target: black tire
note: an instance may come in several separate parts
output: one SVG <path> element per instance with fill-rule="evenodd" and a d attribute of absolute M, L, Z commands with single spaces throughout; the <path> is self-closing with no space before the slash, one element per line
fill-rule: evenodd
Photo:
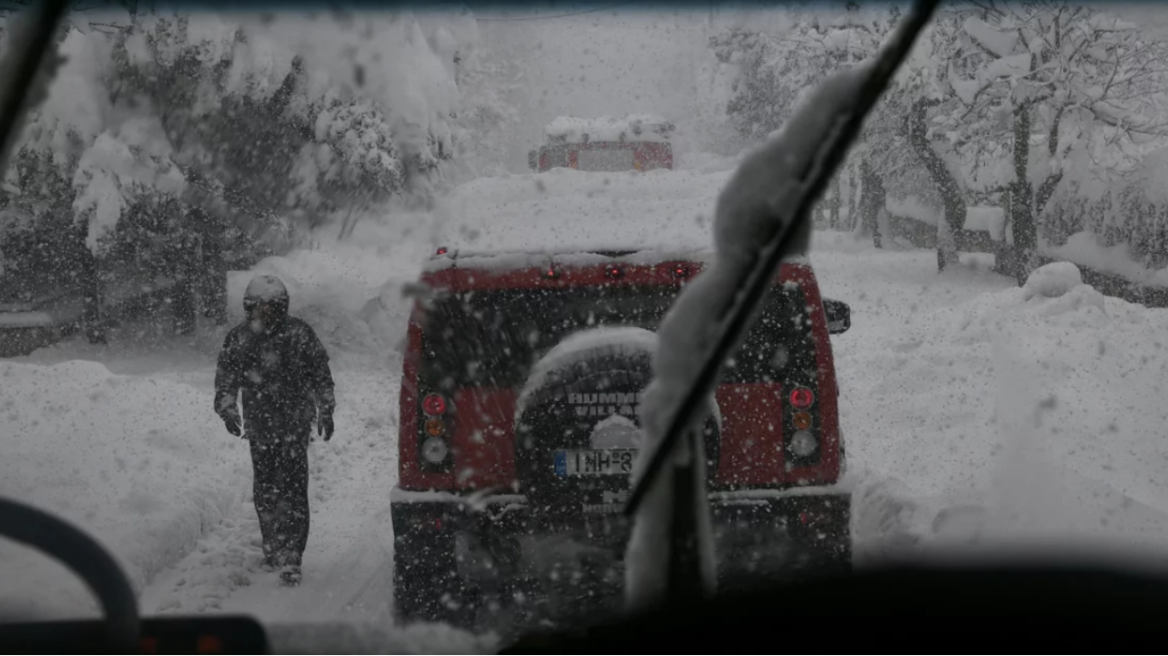
<path fill-rule="evenodd" d="M 852 572 L 851 515 L 850 494 L 824 494 L 788 497 L 772 501 L 770 506 L 764 505 L 718 508 L 715 512 L 721 515 L 720 526 L 732 526 L 737 538 L 718 553 L 719 567 L 718 592 L 747 591 L 762 585 L 814 576 L 832 576 Z M 776 538 L 773 534 L 776 526 L 783 526 L 784 535 Z M 810 524 L 804 524 L 805 513 L 813 518 Z"/>
<path fill-rule="evenodd" d="M 394 614 L 399 623 L 427 622 L 434 623 L 448 623 L 459 628 L 469 628 L 474 625 L 476 605 L 458 573 L 455 557 L 454 534 L 442 533 L 422 537 L 406 531 L 395 536 L 394 569 Z"/>
<path fill-rule="evenodd" d="M 520 485 L 534 507 L 552 517 L 581 514 L 581 505 L 602 503 L 603 495 L 627 491 L 630 481 L 622 476 L 597 477 L 591 480 L 573 480 L 557 476 L 552 466 L 554 451 L 562 449 L 589 449 L 594 427 L 614 414 L 622 414 L 640 429 L 641 421 L 634 404 L 632 413 L 627 412 L 628 404 L 618 401 L 611 404 L 618 412 L 605 414 L 606 402 L 598 401 L 592 405 L 573 403 L 573 399 L 604 395 L 623 395 L 626 399 L 642 392 L 652 380 L 651 352 L 628 345 L 601 345 L 577 355 L 571 364 L 557 369 L 535 388 L 526 391 L 524 402 L 518 413 L 515 433 L 516 463 Z M 718 467 L 720 437 L 716 403 L 711 399 L 712 413 L 705 426 L 705 455 L 708 475 L 712 475 Z M 599 412 L 587 415 L 576 414 L 581 407 Z"/>

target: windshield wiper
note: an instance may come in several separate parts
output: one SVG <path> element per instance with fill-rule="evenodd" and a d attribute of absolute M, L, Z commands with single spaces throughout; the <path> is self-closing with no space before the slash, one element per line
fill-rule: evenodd
<path fill-rule="evenodd" d="M 715 224 L 716 263 L 684 289 L 661 326 L 654 375 L 645 404 L 646 462 L 638 464 L 636 479 L 624 514 L 636 517 L 628 554 L 630 599 L 647 593 L 630 589 L 640 577 L 651 582 L 640 585 L 659 586 L 652 595 L 676 600 L 707 588 L 712 553 L 699 553 L 713 548 L 700 534 L 699 525 L 709 523 L 708 511 L 701 512 L 706 490 L 695 437 L 710 408 L 705 401 L 715 389 L 724 365 L 756 318 L 758 305 L 782 260 L 810 238 L 809 214 L 874 106 L 938 5 L 940 0 L 918 0 L 886 47 L 872 61 L 829 78 L 785 125 L 781 133 L 745 159 L 719 196 Z M 673 483 L 671 492 L 661 491 L 657 498 L 668 499 L 668 518 L 642 511 L 647 494 L 659 483 Z M 665 558 L 637 559 L 635 551 L 647 548 L 646 540 L 668 534 L 669 550 Z M 634 571 L 632 564 L 639 561 L 660 569 L 651 573 Z M 674 480 L 662 480 L 671 459 Z M 645 528 L 653 522 L 669 522 L 666 527 Z"/>
<path fill-rule="evenodd" d="M 0 60 L 0 72 L 3 78 L 0 89 L 0 177 L 6 172 L 9 157 L 18 137 L 26 113 L 47 96 L 48 84 L 55 66 L 59 64 L 54 41 L 58 27 L 68 8 L 69 0 L 45 0 L 34 4 L 26 13 L 15 16 L 9 26 L 10 43 L 6 53 Z"/>

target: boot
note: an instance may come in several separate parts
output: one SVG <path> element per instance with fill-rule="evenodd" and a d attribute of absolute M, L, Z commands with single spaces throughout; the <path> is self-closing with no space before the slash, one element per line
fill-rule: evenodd
<path fill-rule="evenodd" d="M 286 586 L 297 586 L 301 581 L 302 576 L 300 567 L 295 565 L 288 565 L 281 570 L 280 575 L 281 583 Z"/>

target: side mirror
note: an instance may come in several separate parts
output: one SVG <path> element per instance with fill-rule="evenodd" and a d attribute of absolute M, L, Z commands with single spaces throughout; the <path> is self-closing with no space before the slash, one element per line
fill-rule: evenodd
<path fill-rule="evenodd" d="M 528 165 L 531 170 L 537 170 L 538 164 L 538 152 L 535 150 L 528 150 Z"/>
<path fill-rule="evenodd" d="M 829 299 L 824 299 L 823 303 L 826 316 L 829 334 L 840 334 L 846 332 L 850 327 L 850 308 L 845 302 Z"/>

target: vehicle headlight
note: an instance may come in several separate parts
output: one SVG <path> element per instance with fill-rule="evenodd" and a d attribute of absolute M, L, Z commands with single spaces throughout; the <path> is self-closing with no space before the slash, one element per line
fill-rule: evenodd
<path fill-rule="evenodd" d="M 789 446 L 791 451 L 797 456 L 802 457 L 806 457 L 814 453 L 818 447 L 818 441 L 811 432 L 806 430 L 800 430 L 795 432 L 791 439 Z"/>
<path fill-rule="evenodd" d="M 423 442 L 422 447 L 422 453 L 424 458 L 429 462 L 433 464 L 441 463 L 447 456 L 449 450 L 447 444 L 442 438 L 436 437 L 430 437 Z"/>

